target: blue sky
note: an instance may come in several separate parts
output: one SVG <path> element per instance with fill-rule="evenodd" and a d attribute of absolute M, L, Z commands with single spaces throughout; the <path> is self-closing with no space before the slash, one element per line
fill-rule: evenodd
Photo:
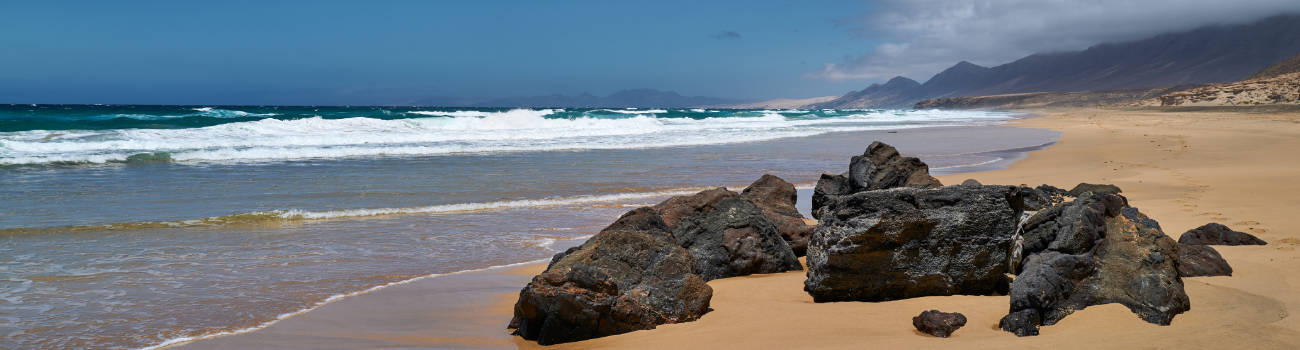
<path fill-rule="evenodd" d="M 692 95 L 756 99 L 837 95 L 900 75 L 922 81 L 961 60 L 992 67 L 1033 53 L 1082 49 L 1097 43 L 1128 40 L 1210 24 L 1244 23 L 1275 14 L 1300 12 L 1300 0 L 987 0 L 755 1 L 220 1 L 0 1 L 0 103 L 239 104 L 397 104 L 435 97 L 497 97 L 588 93 L 603 95 L 628 88 L 652 88 Z"/>
<path fill-rule="evenodd" d="M 740 98 L 801 97 L 839 94 L 864 84 L 860 81 L 833 82 L 804 75 L 871 43 L 835 21 L 868 11 L 869 4 L 858 2 L 738 1 L 573 2 L 531 1 L 150 1 L 17 1 L 0 5 L 0 77 L 0 102 L 20 103 L 333 104 L 391 103 L 424 96 L 488 97 L 588 92 L 602 96 L 624 88 L 657 88 L 685 94 Z"/>

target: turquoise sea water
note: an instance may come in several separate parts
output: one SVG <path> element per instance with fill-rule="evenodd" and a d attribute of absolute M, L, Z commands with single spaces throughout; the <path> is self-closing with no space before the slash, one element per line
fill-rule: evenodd
<path fill-rule="evenodd" d="M 766 172 L 807 187 L 823 172 L 843 172 L 849 158 L 875 139 L 884 140 L 929 162 L 937 174 L 999 166 L 1015 159 L 1022 149 L 1052 142 L 1057 133 L 1042 130 L 984 127 L 1016 117 L 996 112 L 845 110 L 756 110 L 496 109 L 365 107 L 115 106 L 0 105 L 0 348 L 143 348 L 188 338 L 248 330 L 350 293 L 422 276 L 542 259 L 585 238 L 628 209 L 715 185 L 741 187 Z"/>

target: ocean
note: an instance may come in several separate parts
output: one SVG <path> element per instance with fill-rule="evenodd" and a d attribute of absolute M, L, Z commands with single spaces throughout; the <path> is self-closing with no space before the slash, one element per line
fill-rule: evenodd
<path fill-rule="evenodd" d="M 0 105 L 0 348 L 31 349 L 98 348 L 150 348 L 183 340 L 252 330 L 337 299 L 385 285 L 442 274 L 539 260 L 577 244 L 629 209 L 720 185 L 738 190 L 764 173 L 779 175 L 806 191 L 822 172 L 840 173 L 872 140 L 884 140 L 930 164 L 933 173 L 946 174 L 999 168 L 1056 139 L 1053 131 L 992 126 L 1023 116 L 1000 112 L 916 110 L 567 109 L 523 109 L 367 107 Z"/>

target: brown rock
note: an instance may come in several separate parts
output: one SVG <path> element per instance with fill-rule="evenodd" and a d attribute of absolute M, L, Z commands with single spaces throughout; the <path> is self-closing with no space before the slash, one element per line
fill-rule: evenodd
<path fill-rule="evenodd" d="M 795 207 L 797 200 L 797 192 L 793 185 L 774 175 L 765 174 L 742 191 L 741 196 L 758 206 L 762 211 L 776 226 L 780 234 L 797 256 L 804 256 L 808 239 L 814 227 L 805 223 L 804 218 Z"/>
<path fill-rule="evenodd" d="M 1250 234 L 1233 230 L 1221 224 L 1215 223 L 1209 223 L 1199 227 L 1188 231 L 1181 235 L 1178 241 L 1180 244 L 1195 245 L 1265 245 L 1268 243 Z"/>
<path fill-rule="evenodd" d="M 694 195 L 674 197 L 652 207 L 663 216 L 676 242 L 688 251 L 694 259 L 694 271 L 707 280 L 760 273 L 772 273 L 803 269 L 793 251 L 781 236 L 777 226 L 759 207 L 734 192 L 720 188 L 700 192 Z"/>
<path fill-rule="evenodd" d="M 936 310 L 927 310 L 912 319 L 914 327 L 919 331 L 939 337 L 946 338 L 958 329 L 964 326 L 967 321 L 966 317 L 960 313 L 947 313 Z"/>
<path fill-rule="evenodd" d="M 1180 244 L 1179 249 L 1180 255 L 1178 271 L 1182 277 L 1219 276 L 1232 276 L 1232 269 L 1230 266 L 1215 249 L 1208 245 L 1196 245 Z"/>
<path fill-rule="evenodd" d="M 536 276 L 520 293 L 511 323 L 516 335 L 545 345 L 569 342 L 653 328 L 661 324 L 693 321 L 708 311 L 712 290 L 699 275 L 692 273 L 693 258 L 674 241 L 656 212 L 648 208 L 640 208 L 630 212 L 577 248 L 558 255 L 544 272 Z"/>

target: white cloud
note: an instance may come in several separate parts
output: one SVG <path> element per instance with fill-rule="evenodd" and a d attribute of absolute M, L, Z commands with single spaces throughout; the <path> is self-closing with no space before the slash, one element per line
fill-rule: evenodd
<path fill-rule="evenodd" d="M 886 79 L 896 75 L 904 75 L 923 82 L 934 74 L 962 60 L 989 66 L 1001 64 L 1035 53 L 1084 49 L 1094 44 L 1138 39 L 1162 33 L 1186 30 L 1205 25 L 1245 23 L 1273 15 L 1300 12 L 1300 0 L 1157 0 L 1135 1 L 1113 0 L 1072 1 L 1060 0 L 988 0 L 966 1 L 940 0 L 887 0 L 878 4 L 873 13 L 847 21 L 851 28 L 865 37 L 884 41 L 864 54 L 847 56 L 837 62 L 826 62 L 821 69 L 807 76 L 836 80 L 859 79 Z"/>

